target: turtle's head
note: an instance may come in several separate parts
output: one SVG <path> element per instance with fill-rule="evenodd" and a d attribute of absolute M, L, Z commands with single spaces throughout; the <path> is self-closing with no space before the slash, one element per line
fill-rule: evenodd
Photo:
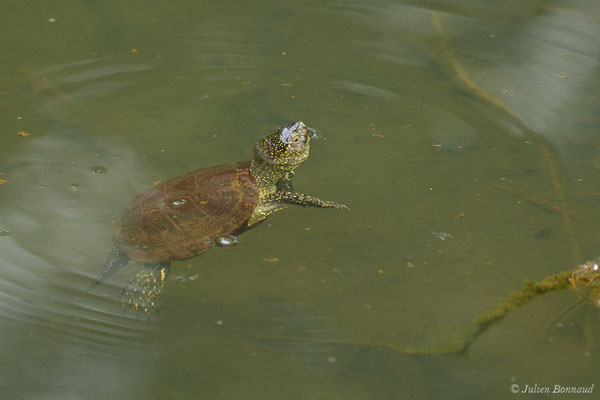
<path fill-rule="evenodd" d="M 309 140 L 308 129 L 303 122 L 297 121 L 286 125 L 270 135 L 262 139 L 255 145 L 254 150 L 255 160 L 257 161 L 291 170 L 308 158 L 309 152 Z"/>

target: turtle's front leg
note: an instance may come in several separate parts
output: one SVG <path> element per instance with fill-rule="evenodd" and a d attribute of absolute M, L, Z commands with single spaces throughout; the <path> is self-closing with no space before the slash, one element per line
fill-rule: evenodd
<path fill-rule="evenodd" d="M 283 192 L 278 191 L 270 194 L 265 197 L 266 202 L 277 204 L 291 204 L 306 207 L 328 208 L 349 209 L 346 205 L 331 201 L 322 200 L 313 196 L 304 194 L 285 191 Z"/>

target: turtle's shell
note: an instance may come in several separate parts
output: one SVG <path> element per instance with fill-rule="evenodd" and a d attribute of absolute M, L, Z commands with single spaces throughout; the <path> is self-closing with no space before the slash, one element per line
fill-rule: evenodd
<path fill-rule="evenodd" d="M 197 255 L 214 246 L 217 237 L 234 233 L 246 225 L 258 201 L 259 193 L 256 181 L 250 172 L 250 162 L 239 162 L 216 167 L 210 167 L 172 178 L 148 190 L 135 198 L 117 223 L 114 234 L 114 244 L 133 261 L 157 263 L 186 259 Z"/>

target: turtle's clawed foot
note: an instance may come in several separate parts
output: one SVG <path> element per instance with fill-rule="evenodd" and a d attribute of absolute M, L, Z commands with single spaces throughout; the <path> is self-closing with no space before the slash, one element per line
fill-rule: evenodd
<path fill-rule="evenodd" d="M 350 210 L 350 208 L 344 204 L 335 202 L 333 201 L 325 201 L 318 199 L 313 199 L 315 200 L 315 204 L 310 204 L 313 206 L 323 208 L 334 208 L 339 209 Z"/>
<path fill-rule="evenodd" d="M 121 294 L 122 301 L 125 306 L 141 315 L 145 314 L 149 320 L 151 313 L 158 311 L 157 300 L 160 292 L 166 283 L 170 271 L 169 264 L 145 264 L 143 269 L 133 278 L 126 285 Z"/>
<path fill-rule="evenodd" d="M 334 203 L 334 208 L 341 209 L 350 210 L 350 208 L 344 204 L 338 203 Z"/>

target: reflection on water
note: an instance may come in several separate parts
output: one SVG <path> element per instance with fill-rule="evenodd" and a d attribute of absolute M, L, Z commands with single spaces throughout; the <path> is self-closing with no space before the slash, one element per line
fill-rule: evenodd
<path fill-rule="evenodd" d="M 523 279 L 541 279 L 598 257 L 599 148 L 598 137 L 598 10 L 593 0 L 530 3 L 453 1 L 426 9 L 421 2 L 379 3 L 341 2 L 249 5 L 243 2 L 201 3 L 177 0 L 164 7 L 133 2 L 125 9 L 112 1 L 72 4 L 65 0 L 50 7 L 10 0 L 4 7 L 2 29 L 9 38 L 0 79 L 0 100 L 5 116 L 0 155 L 0 326 L 4 351 L 0 359 L 0 398 L 324 398 L 481 397 L 504 398 L 510 384 L 589 385 L 596 382 L 598 313 L 589 303 L 563 314 L 578 298 L 570 292 L 553 293 L 523 306 L 484 333 L 469 351 L 469 357 L 415 357 L 364 343 L 388 343 L 419 348 L 456 342 L 472 320 L 521 288 Z M 113 223 L 130 199 L 157 181 L 202 167 L 252 158 L 252 144 L 275 126 L 297 118 L 318 129 L 326 140 L 315 140 L 310 159 L 297 170 L 295 190 L 349 203 L 349 214 L 291 208 L 242 236 L 237 247 L 214 249 L 195 259 L 175 264 L 160 314 L 149 323 L 122 308 L 118 294 L 137 268 L 125 268 L 96 291 L 86 291 L 110 250 Z"/>

